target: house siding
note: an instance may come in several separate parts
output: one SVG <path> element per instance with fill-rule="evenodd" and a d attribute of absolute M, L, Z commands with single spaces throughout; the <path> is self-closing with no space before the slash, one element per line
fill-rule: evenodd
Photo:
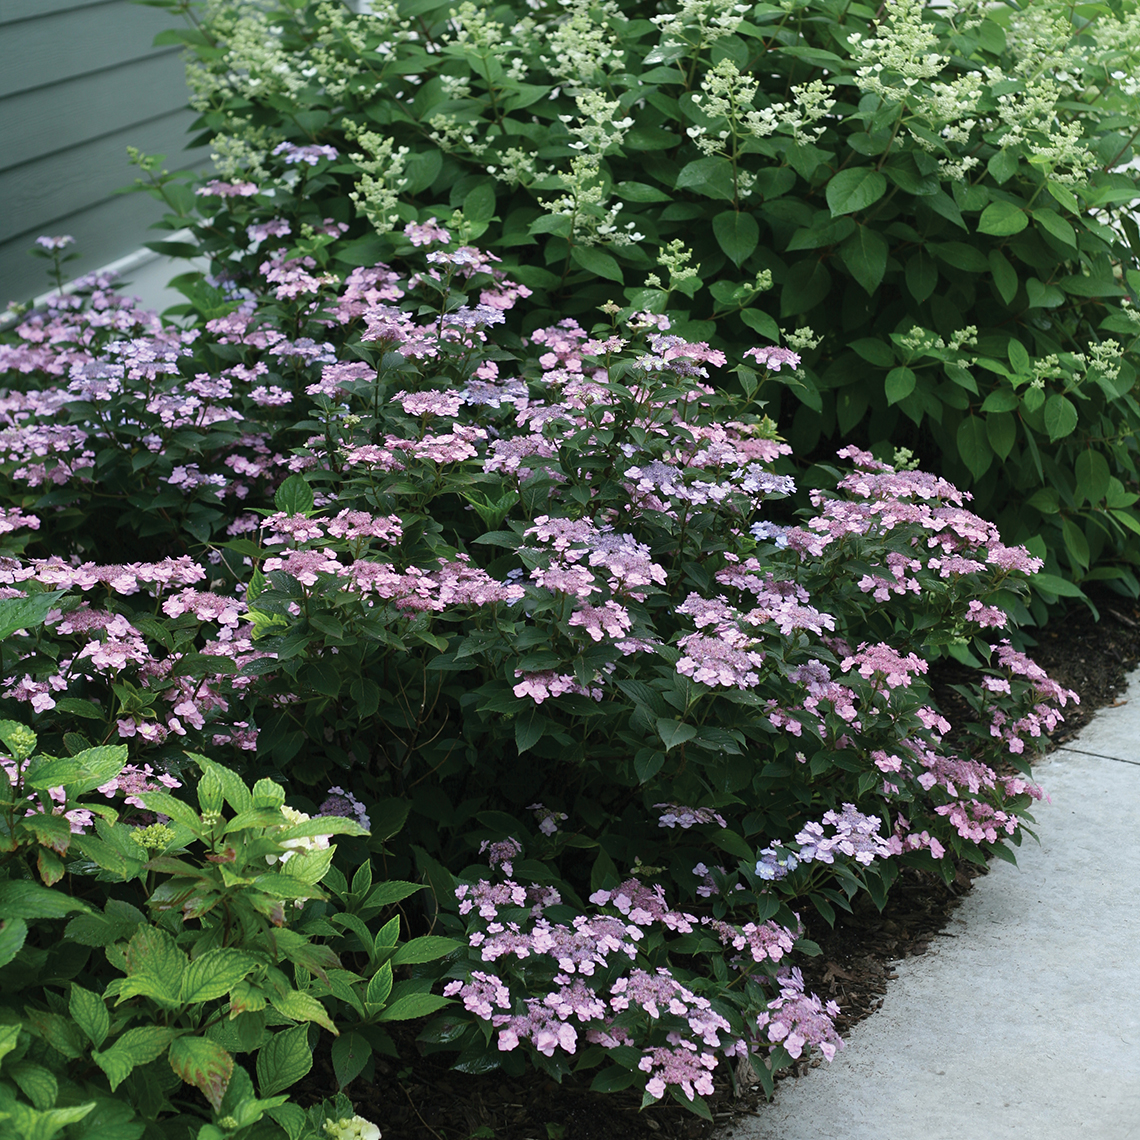
<path fill-rule="evenodd" d="M 138 175 L 125 156 L 128 144 L 148 153 L 163 153 L 169 170 L 204 167 L 209 157 L 203 149 L 187 151 L 188 129 L 196 115 L 189 109 L 180 47 L 151 47 L 156 33 L 173 26 L 169 13 L 121 0 L 0 0 L 0 308 L 9 300 L 27 300 L 50 286 L 45 263 L 27 255 L 38 235 L 71 233 L 80 257 L 65 268 L 69 277 L 95 269 L 137 250 L 144 241 L 161 235 L 146 229 L 164 213 L 163 205 L 144 194 L 117 194 Z"/>

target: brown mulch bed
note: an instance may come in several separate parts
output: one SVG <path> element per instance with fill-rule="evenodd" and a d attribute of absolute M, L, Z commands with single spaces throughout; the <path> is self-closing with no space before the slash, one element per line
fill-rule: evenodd
<path fill-rule="evenodd" d="M 599 1095 L 531 1072 L 516 1081 L 495 1073 L 473 1077 L 447 1069 L 447 1055 L 421 1057 L 410 1028 L 398 1042 L 401 1061 L 380 1061 L 373 1083 L 357 1082 L 347 1090 L 361 1115 L 379 1124 L 386 1140 L 696 1140 L 741 1115 L 763 1108 L 764 1098 L 757 1086 L 735 1098 L 726 1077 L 718 1077 L 716 1095 L 710 1099 L 714 1126 L 669 1101 L 639 1112 L 640 1092 Z M 800 963 L 810 990 L 841 1005 L 837 1027 L 842 1035 L 879 1008 L 898 960 L 924 953 L 943 933 L 955 907 L 983 869 L 965 864 L 949 886 L 933 875 L 907 869 L 899 876 L 882 914 L 862 895 L 851 915 L 841 914 L 833 930 L 818 920 L 808 932 L 822 948 L 821 956 Z M 1068 741 L 1099 707 L 1118 703 L 1126 672 L 1140 663 L 1140 605 L 1110 593 L 1095 598 L 1102 618 L 1096 623 L 1086 608 L 1074 606 L 1034 633 L 1039 643 L 1028 652 L 1055 680 L 1081 694 L 1081 707 L 1072 710 L 1053 743 Z M 327 1055 L 318 1057 L 301 1098 L 326 1096 L 336 1087 Z M 942 665 L 932 678 L 940 704 L 952 716 L 958 698 L 947 686 L 963 674 L 956 666 Z M 776 1076 L 780 1080 L 799 1077 L 822 1062 L 810 1058 Z"/>

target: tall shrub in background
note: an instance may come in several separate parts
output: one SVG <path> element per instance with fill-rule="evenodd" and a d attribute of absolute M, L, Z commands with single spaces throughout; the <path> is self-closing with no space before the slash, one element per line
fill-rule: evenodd
<path fill-rule="evenodd" d="M 1136 351 L 1137 228 L 1126 207 L 1138 196 L 1128 165 L 1136 132 L 1140 16 L 1121 3 L 924 6 L 912 0 L 873 6 L 829 0 L 756 4 L 703 0 L 674 4 L 571 1 L 479 6 L 450 0 L 396 0 L 357 17 L 337 3 L 148 0 L 190 18 L 192 28 L 160 37 L 189 46 L 192 97 L 220 173 L 249 187 L 195 225 L 194 251 L 220 255 L 237 227 L 265 208 L 317 222 L 328 216 L 350 228 L 327 249 L 334 265 L 370 264 L 383 255 L 393 226 L 462 208 L 467 231 L 535 293 L 529 327 L 584 313 L 617 292 L 632 309 L 674 312 L 680 333 L 738 354 L 759 337 L 778 341 L 781 321 L 804 364 L 774 394 L 798 457 L 827 453 L 843 437 L 890 457 L 899 444 L 975 495 L 975 505 L 1000 525 L 1007 541 L 1030 541 L 1048 565 L 1035 590 L 1046 602 L 1093 579 L 1136 594 L 1140 536 L 1136 488 Z M 194 215 L 188 188 L 165 183 L 178 227 Z"/>

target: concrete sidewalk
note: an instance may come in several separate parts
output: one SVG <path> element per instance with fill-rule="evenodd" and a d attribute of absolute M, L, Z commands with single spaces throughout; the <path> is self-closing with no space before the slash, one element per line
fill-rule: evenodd
<path fill-rule="evenodd" d="M 997 861 L 954 913 L 947 937 L 936 938 L 928 954 L 899 963 L 880 1010 L 851 1031 L 845 1051 L 800 1079 L 781 1082 L 773 1102 L 718 1134 L 736 1140 L 1109 1140 L 1140 1140 L 1140 681 L 1134 673 L 1122 704 L 1098 711 L 1080 735 L 1038 765 L 1034 774 L 1052 801 L 1034 807 L 1040 846 L 1027 836 L 1018 852 L 1018 867 Z"/>

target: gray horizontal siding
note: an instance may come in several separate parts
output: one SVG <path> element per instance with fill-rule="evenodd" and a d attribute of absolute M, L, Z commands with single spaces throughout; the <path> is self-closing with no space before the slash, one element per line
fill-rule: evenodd
<path fill-rule="evenodd" d="M 113 2 L 115 0 L 0 0 L 0 25 L 83 7 L 92 7 Z"/>
<path fill-rule="evenodd" d="M 0 242 L 7 242 L 22 235 L 37 236 L 45 219 L 61 219 L 86 206 L 93 205 L 111 196 L 120 188 L 133 182 L 139 172 L 128 164 L 126 149 L 129 144 L 149 153 L 159 152 L 169 142 L 182 143 L 196 114 L 185 108 L 149 122 L 135 125 L 69 149 L 0 173 L 0 200 L 6 204 L 0 222 Z M 167 166 L 185 165 L 174 162 Z"/>
<path fill-rule="evenodd" d="M 161 234 L 146 230 L 164 211 L 162 205 L 141 194 L 119 196 L 114 192 L 133 182 L 139 172 L 127 160 L 126 147 L 165 154 L 171 171 L 207 165 L 205 151 L 186 152 L 188 129 L 196 115 L 188 108 L 181 52 L 177 47 L 152 48 L 156 34 L 176 24 L 167 12 L 119 0 L 0 0 L 0 137 L 0 307 L 10 299 L 26 300 L 48 287 L 45 263 L 29 257 L 27 251 L 39 234 L 72 234 L 80 257 L 65 268 L 71 277 L 125 256 Z"/>
<path fill-rule="evenodd" d="M 4 145 L 0 150 L 0 172 L 68 149 L 186 107 L 187 95 L 183 68 L 168 57 L 157 54 L 126 66 L 113 68 L 0 99 L 0 120 L 3 124 Z"/>
<path fill-rule="evenodd" d="M 51 13 L 38 18 L 19 21 L 5 27 L 0 46 L 4 61 L 0 71 L 0 97 L 61 82 L 76 76 L 121 65 L 159 53 L 170 55 L 176 68 L 180 51 L 177 47 L 153 48 L 154 36 L 174 25 L 171 16 L 164 11 L 136 5 L 125 0 L 115 2 Z"/>
<path fill-rule="evenodd" d="M 76 238 L 76 245 L 71 248 L 80 256 L 64 266 L 65 280 L 96 270 L 139 248 L 145 241 L 160 240 L 167 236 L 165 231 L 147 231 L 150 225 L 161 218 L 165 211 L 160 203 L 143 194 L 132 194 L 109 199 L 88 208 L 52 227 L 50 233 L 68 233 Z M 54 283 L 49 276 L 50 263 L 30 256 L 27 249 L 34 243 L 29 239 L 0 246 L 0 312 L 12 300 L 25 302 L 53 287 Z M 182 271 L 175 267 L 170 276 Z"/>

